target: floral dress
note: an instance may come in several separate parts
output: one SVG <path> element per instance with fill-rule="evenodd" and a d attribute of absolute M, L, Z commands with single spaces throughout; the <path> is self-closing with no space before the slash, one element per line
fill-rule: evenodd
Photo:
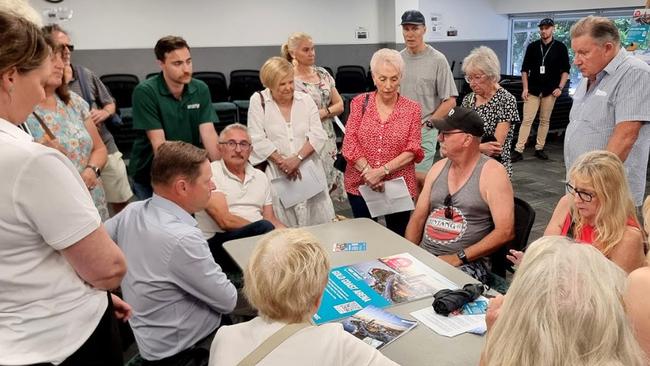
<path fill-rule="evenodd" d="M 93 146 L 93 141 L 83 122 L 89 117 L 89 108 L 87 103 L 75 93 L 71 93 L 71 102 L 67 105 L 56 95 L 57 106 L 54 111 L 37 106 L 34 111 L 44 122 L 67 152 L 67 156 L 80 173 L 85 169 L 90 157 Z M 109 215 L 105 197 L 105 193 L 100 177 L 95 188 L 90 193 L 102 220 L 108 219 Z M 44 137 L 45 133 L 34 115 L 30 114 L 26 122 L 33 137 L 38 141 Z"/>
<path fill-rule="evenodd" d="M 326 176 L 328 186 L 332 200 L 341 201 L 345 200 L 345 193 L 343 179 L 343 173 L 333 167 L 337 152 L 336 136 L 333 124 L 333 118 L 327 118 L 321 121 L 323 128 L 327 134 L 328 138 L 323 149 L 320 154 L 321 159 Z M 322 67 L 313 67 L 320 80 L 315 83 L 295 79 L 294 86 L 296 90 L 310 95 L 319 109 L 325 108 L 329 106 L 331 102 L 331 91 L 335 86 L 335 82 L 332 76 Z"/>
<path fill-rule="evenodd" d="M 493 138 L 496 130 L 497 124 L 504 122 L 509 122 L 510 126 L 503 146 L 500 161 L 506 169 L 509 177 L 512 177 L 511 149 L 514 134 L 515 124 L 520 121 L 516 98 L 510 93 L 503 88 L 498 88 L 494 96 L 486 103 L 480 106 L 476 106 L 476 97 L 474 92 L 469 93 L 463 100 L 462 107 L 474 109 L 482 118 L 484 122 L 484 142 L 487 136 Z"/>

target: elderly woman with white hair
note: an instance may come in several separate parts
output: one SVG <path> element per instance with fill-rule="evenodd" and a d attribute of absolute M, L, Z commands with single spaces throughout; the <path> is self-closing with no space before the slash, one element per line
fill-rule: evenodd
<path fill-rule="evenodd" d="M 486 319 L 488 326 L 488 334 L 481 362 L 482 366 L 515 366 L 560 365 L 580 366 L 603 365 L 637 366 L 646 365 L 642 350 L 636 340 L 621 299 L 625 284 L 625 272 L 606 258 L 594 247 L 585 245 L 576 245 L 564 236 L 542 237 L 530 245 L 506 295 L 491 300 Z"/>
<path fill-rule="evenodd" d="M 384 182 L 401 177 L 405 180 L 409 193 L 414 198 L 417 194 L 417 184 L 415 172 L 415 163 L 421 161 L 424 155 L 421 145 L 420 116 L 420 107 L 418 103 L 399 95 L 399 89 L 404 63 L 398 51 L 387 49 L 380 49 L 373 55 L 370 63 L 373 81 L 377 88 L 375 92 L 364 93 L 354 98 L 351 103 L 351 110 L 346 126 L 346 134 L 343 142 L 342 153 L 348 163 L 344 177 L 345 186 L 354 217 L 371 217 L 367 204 L 359 192 L 359 186 L 366 185 L 376 191 L 384 191 Z M 385 215 L 387 227 L 403 237 L 411 211 L 402 211 Z"/>
<path fill-rule="evenodd" d="M 473 49 L 463 61 L 462 69 L 465 74 L 465 78 L 473 91 L 464 97 L 462 104 L 463 107 L 474 109 L 481 116 L 485 123 L 484 128 L 485 132 L 480 148 L 482 153 L 498 160 L 505 166 L 509 176 L 512 177 L 511 148 L 514 132 L 514 123 L 520 121 L 516 99 L 513 95 L 499 85 L 500 75 L 500 64 L 498 58 L 492 49 L 483 46 Z"/>
<path fill-rule="evenodd" d="M 274 213 L 280 221 L 291 227 L 300 227 L 325 223 L 333 221 L 335 217 L 334 207 L 330 198 L 325 174 L 319 154 L 323 149 L 327 140 L 327 135 L 322 126 L 317 107 L 310 95 L 294 90 L 294 69 L 291 63 L 282 57 L 271 57 L 260 68 L 260 79 L 266 89 L 252 95 L 248 112 L 248 128 L 254 148 L 249 159 L 255 165 L 265 161 L 270 162 L 265 171 L 270 181 L 282 177 L 292 180 L 301 179 L 301 169 L 308 162 L 313 163 L 313 173 L 322 184 L 322 191 L 306 200 L 286 207 L 280 199 L 280 193 L 273 184 L 271 188 Z"/>
<path fill-rule="evenodd" d="M 397 365 L 375 349 L 343 330 L 341 323 L 332 323 L 314 326 L 307 322 L 319 307 L 322 294 L 327 284 L 330 264 L 327 254 L 315 237 L 303 229 L 284 229 L 274 231 L 264 236 L 257 245 L 244 272 L 244 293 L 251 305 L 259 311 L 259 316 L 250 321 L 220 328 L 212 342 L 209 366 L 254 365 L 352 365 L 356 366 L 373 365 Z"/>

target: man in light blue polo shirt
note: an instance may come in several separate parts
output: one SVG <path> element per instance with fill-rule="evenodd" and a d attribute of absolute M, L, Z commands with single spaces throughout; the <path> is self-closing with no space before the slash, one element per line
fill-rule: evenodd
<path fill-rule="evenodd" d="M 596 150 L 607 150 L 616 154 L 625 164 L 628 180 L 636 206 L 642 205 L 645 188 L 650 142 L 650 67 L 639 59 L 629 54 L 621 48 L 619 32 L 612 21 L 603 17 L 589 16 L 578 21 L 571 29 L 571 44 L 575 54 L 574 63 L 580 70 L 584 77 L 577 87 L 564 142 L 564 158 L 567 172 L 579 156 L 586 152 Z"/>
<path fill-rule="evenodd" d="M 205 209 L 214 189 L 211 168 L 206 151 L 184 142 L 175 141 L 161 143 L 153 160 L 151 179 L 154 191 L 152 198 L 131 204 L 105 224 L 108 232 L 123 251 L 127 259 L 128 271 L 122 282 L 123 296 L 133 308 L 133 315 L 130 321 L 141 356 L 152 365 L 158 365 L 179 362 L 191 357 L 191 347 L 215 331 L 221 323 L 221 315 L 233 311 L 237 300 L 237 291 L 214 260 L 207 243 L 191 214 Z"/>

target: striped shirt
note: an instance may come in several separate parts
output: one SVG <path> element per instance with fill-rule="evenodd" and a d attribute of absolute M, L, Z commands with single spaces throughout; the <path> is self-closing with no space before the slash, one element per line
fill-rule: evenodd
<path fill-rule="evenodd" d="M 583 78 L 576 90 L 564 142 L 564 157 L 567 174 L 573 164 L 582 153 L 597 150 L 605 150 L 616 125 L 621 122 L 630 121 L 641 121 L 642 126 L 636 141 L 625 162 L 626 171 L 635 205 L 640 206 L 644 196 L 650 144 L 650 66 L 621 49 L 608 65 L 598 74 L 594 85 L 587 91 L 588 78 Z"/>

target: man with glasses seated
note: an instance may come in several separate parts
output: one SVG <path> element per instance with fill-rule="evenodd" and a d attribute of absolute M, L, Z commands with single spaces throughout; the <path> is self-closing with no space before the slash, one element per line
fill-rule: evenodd
<path fill-rule="evenodd" d="M 488 282 L 490 265 L 487 256 L 514 238 L 514 199 L 513 190 L 505 168 L 499 163 L 480 152 L 481 137 L 484 131 L 484 121 L 474 110 L 455 106 L 444 119 L 433 121 L 434 126 L 439 130 L 438 139 L 441 155 L 446 157 L 435 163 L 426 176 L 424 186 L 406 230 L 405 237 L 445 261 L 484 283 Z"/>
<path fill-rule="evenodd" d="M 223 160 L 211 162 L 213 179 L 216 189 L 212 194 L 206 210 L 196 213 L 196 218 L 203 233 L 208 242 L 213 256 L 226 273 L 239 272 L 238 267 L 224 250 L 222 246 L 225 241 L 264 234 L 276 228 L 286 227 L 274 214 L 269 180 L 263 172 L 255 168 L 247 162 L 253 148 L 247 127 L 238 123 L 228 125 L 222 132 L 218 146 Z"/>

